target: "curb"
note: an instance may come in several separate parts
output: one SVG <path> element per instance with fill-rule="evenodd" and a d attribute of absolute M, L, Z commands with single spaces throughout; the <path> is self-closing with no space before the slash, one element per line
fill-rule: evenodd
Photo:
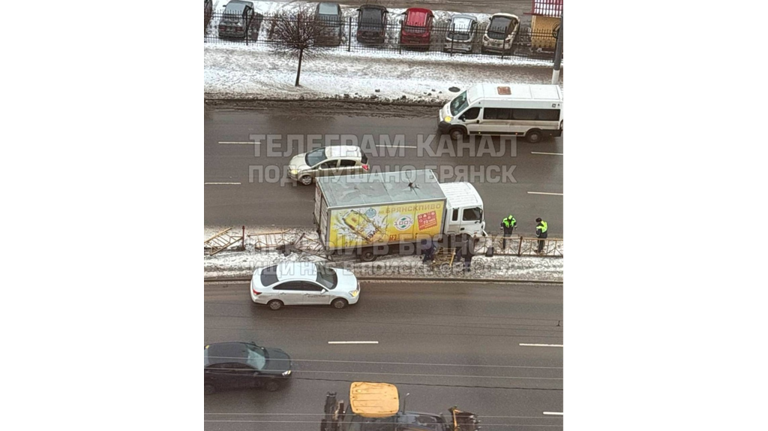
<path fill-rule="evenodd" d="M 509 279 L 449 279 L 437 277 L 425 277 L 421 278 L 411 277 L 370 277 L 360 276 L 356 278 L 361 281 L 398 281 L 421 282 L 430 282 L 441 281 L 447 283 L 504 283 L 527 284 L 544 284 L 563 285 L 562 281 L 525 280 Z M 217 277 L 215 278 L 204 278 L 204 283 L 213 282 L 250 282 L 251 278 L 233 277 Z"/>

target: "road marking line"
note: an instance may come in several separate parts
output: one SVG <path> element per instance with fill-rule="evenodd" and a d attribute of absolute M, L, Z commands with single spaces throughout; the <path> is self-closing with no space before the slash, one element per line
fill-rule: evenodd
<path fill-rule="evenodd" d="M 554 415 L 563 416 L 563 412 L 543 412 L 544 415 Z"/>
<path fill-rule="evenodd" d="M 556 153 L 542 152 L 538 152 L 532 151 L 531 154 L 548 155 L 554 155 L 563 156 L 563 153 Z"/>
<path fill-rule="evenodd" d="M 241 183 L 239 182 L 205 182 L 205 185 L 241 185 Z"/>
<path fill-rule="evenodd" d="M 257 141 L 239 142 L 232 142 L 220 141 L 219 144 L 226 145 L 260 145 L 261 143 Z"/>
<path fill-rule="evenodd" d="M 380 145 L 376 145 L 376 147 L 395 148 L 412 148 L 414 149 L 419 147 L 417 146 L 398 146 Z"/>
<path fill-rule="evenodd" d="M 378 344 L 378 341 L 328 341 L 328 344 Z"/>
<path fill-rule="evenodd" d="M 520 346 L 540 347 L 563 347 L 563 345 L 561 344 L 535 344 L 523 343 L 519 343 Z"/>
<path fill-rule="evenodd" d="M 559 193 L 541 192 L 537 192 L 529 191 L 526 193 L 531 194 L 546 195 L 550 195 L 563 196 L 563 193 Z"/>

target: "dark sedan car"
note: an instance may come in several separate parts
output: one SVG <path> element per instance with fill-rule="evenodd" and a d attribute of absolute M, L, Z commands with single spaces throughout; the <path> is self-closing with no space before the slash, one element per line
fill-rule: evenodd
<path fill-rule="evenodd" d="M 210 22 L 212 16 L 213 2 L 212 0 L 204 0 L 204 30 L 207 28 Z"/>
<path fill-rule="evenodd" d="M 235 38 L 242 39 L 247 37 L 252 40 L 257 40 L 261 24 L 263 20 L 263 15 L 254 11 L 254 6 L 252 1 L 232 0 L 226 6 L 218 28 L 219 38 Z"/>
<path fill-rule="evenodd" d="M 388 16 L 388 11 L 386 7 L 375 5 L 365 5 L 358 8 L 357 29 L 357 40 L 362 43 L 383 43 L 385 40 Z"/>
<path fill-rule="evenodd" d="M 275 391 L 290 378 L 292 371 L 292 365 L 290 357 L 281 349 L 258 346 L 254 343 L 234 342 L 224 342 L 205 345 L 205 395 L 226 389 L 263 388 L 269 391 Z"/>

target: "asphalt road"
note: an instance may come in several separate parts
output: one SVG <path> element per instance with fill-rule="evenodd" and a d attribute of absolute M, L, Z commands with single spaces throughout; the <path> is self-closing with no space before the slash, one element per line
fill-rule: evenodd
<path fill-rule="evenodd" d="M 205 397 L 205 430 L 301 431 L 318 429 L 326 393 L 335 390 L 341 399 L 348 399 L 349 382 L 359 380 L 395 383 L 402 394 L 409 393 L 406 410 L 439 413 L 454 405 L 478 414 L 486 430 L 525 430 L 562 429 L 562 417 L 543 413 L 563 411 L 563 348 L 557 347 L 523 346 L 519 344 L 562 344 L 562 287 L 531 285 L 404 283 L 363 282 L 360 303 L 342 311 L 327 307 L 287 307 L 277 313 L 251 303 L 246 283 L 206 283 L 205 288 L 205 343 L 228 341 L 253 341 L 269 347 L 280 347 L 292 356 L 295 369 L 292 383 L 275 393 L 256 390 L 222 392 Z M 329 345 L 327 341 L 379 341 L 376 345 Z"/>
<path fill-rule="evenodd" d="M 306 144 L 313 135 L 321 135 L 319 143 L 328 135 L 350 135 L 369 152 L 371 166 L 382 171 L 411 167 L 418 169 L 433 167 L 443 181 L 470 180 L 484 199 L 489 230 L 496 232 L 501 219 L 511 212 L 518 219 L 519 233 L 529 236 L 535 234 L 535 219 L 540 216 L 549 222 L 550 237 L 561 237 L 563 233 L 563 138 L 547 139 L 538 144 L 530 144 L 522 140 L 501 142 L 498 137 L 487 143 L 479 142 L 463 147 L 443 142 L 437 137 L 430 141 L 428 136 L 437 133 L 437 107 L 372 107 L 368 105 L 298 102 L 275 102 L 242 109 L 205 106 L 205 227 L 228 227 L 247 226 L 312 227 L 314 188 L 271 181 L 280 177 L 291 157 L 301 151 L 293 146 L 289 147 L 289 135 L 300 135 Z M 258 146 L 251 135 L 278 135 L 272 146 L 265 137 Z M 397 149 L 372 146 L 388 144 L 379 135 L 387 135 L 389 143 L 407 147 Z M 340 144 L 340 138 L 335 136 L 333 143 Z"/>

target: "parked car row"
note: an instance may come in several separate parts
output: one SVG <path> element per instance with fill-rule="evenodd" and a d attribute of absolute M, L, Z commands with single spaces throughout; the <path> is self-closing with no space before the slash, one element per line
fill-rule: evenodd
<path fill-rule="evenodd" d="M 454 14 L 447 26 L 440 29 L 446 32 L 441 49 L 446 52 L 471 53 L 475 46 L 481 46 L 481 53 L 512 53 L 513 44 L 519 32 L 520 20 L 516 15 L 505 13 L 497 13 L 492 15 L 484 29 L 473 14 Z M 218 25 L 219 37 L 227 39 L 248 37 L 252 40 L 256 41 L 264 16 L 255 11 L 253 2 L 245 0 L 231 0 L 226 6 L 221 20 Z M 417 49 L 430 49 L 435 31 L 435 15 L 430 9 L 413 7 L 406 10 L 399 21 L 399 46 Z M 366 45 L 386 43 L 388 30 L 394 25 L 390 21 L 388 8 L 380 5 L 362 5 L 357 10 L 356 31 L 355 36 L 358 42 Z M 344 42 L 345 32 L 345 21 L 341 7 L 337 2 L 322 2 L 317 4 L 314 17 L 323 27 L 317 44 L 323 46 L 338 46 Z M 205 25 L 208 26 L 212 13 L 211 0 L 205 0 Z"/>

